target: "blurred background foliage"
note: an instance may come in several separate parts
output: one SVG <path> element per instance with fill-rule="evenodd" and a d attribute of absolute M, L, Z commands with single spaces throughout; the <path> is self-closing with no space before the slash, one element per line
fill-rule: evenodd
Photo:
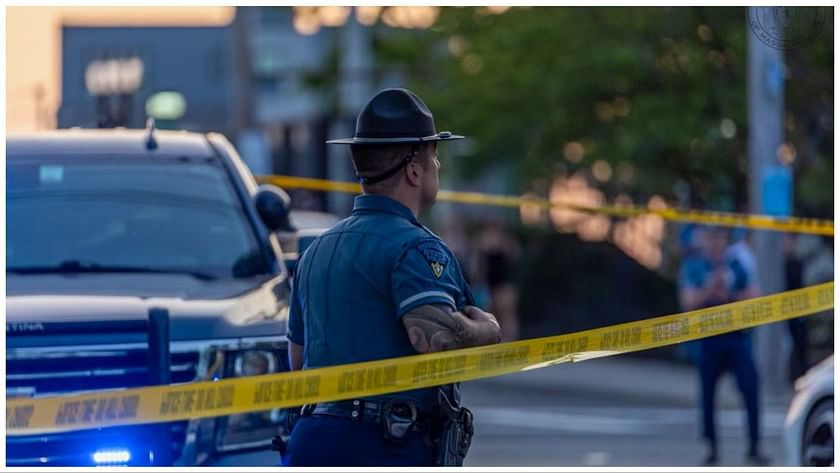
<path fill-rule="evenodd" d="M 474 145 L 459 163 L 461 176 L 476 176 L 487 163 L 509 163 L 520 188 L 544 193 L 551 182 L 545 177 L 572 173 L 602 159 L 611 165 L 612 177 L 601 189 L 610 197 L 624 192 L 643 202 L 649 195 L 662 194 L 673 204 L 679 201 L 677 182 L 691 190 L 687 205 L 702 207 L 719 195 L 728 194 L 734 209 L 744 209 L 747 201 L 746 37 L 749 33 L 743 7 L 692 7 L 672 8 L 512 8 L 499 13 L 477 8 L 443 8 L 431 31 L 380 29 L 375 49 L 380 66 L 402 70 L 410 86 L 434 109 L 439 124 L 474 138 Z M 797 215 L 830 217 L 833 207 L 833 62 L 833 20 L 829 12 L 823 31 L 815 41 L 798 50 L 785 51 L 786 141 L 792 146 Z"/>
<path fill-rule="evenodd" d="M 462 183 L 503 172 L 508 192 L 548 196 L 557 177 L 581 176 L 610 202 L 628 198 L 639 206 L 661 197 L 671 206 L 737 211 L 748 211 L 747 35 L 751 35 L 744 7 L 600 7 L 596 8 L 504 7 L 444 7 L 428 29 L 393 28 L 381 22 L 372 25 L 375 61 L 373 83 L 387 83 L 390 76 L 419 94 L 434 112 L 437 128 L 467 135 L 469 140 L 440 148 L 446 174 L 454 170 Z M 617 248 L 614 237 L 588 241 L 550 226 L 515 226 L 516 235 L 524 250 L 515 275 L 523 338 L 569 332 L 678 312 L 675 279 L 682 255 L 678 238 L 681 225 L 670 223 L 665 232 L 661 263 L 642 265 Z M 816 39 L 800 48 L 784 51 L 785 137 L 778 160 L 794 169 L 794 216 L 833 218 L 833 11 L 828 9 L 823 29 Z M 336 38 L 332 59 L 309 79 L 309 84 L 325 94 L 335 93 L 343 44 Z M 481 222 L 468 223 L 471 242 L 484 231 Z M 673 347 L 652 353 L 673 357 Z M 492 192 L 505 192 L 494 183 Z"/>

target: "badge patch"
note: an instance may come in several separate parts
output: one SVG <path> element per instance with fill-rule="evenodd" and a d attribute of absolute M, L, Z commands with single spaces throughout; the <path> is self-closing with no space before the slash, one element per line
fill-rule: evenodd
<path fill-rule="evenodd" d="M 449 262 L 449 257 L 441 242 L 434 240 L 426 240 L 417 245 L 418 250 L 429 265 L 435 277 L 440 278 L 444 272 Z"/>

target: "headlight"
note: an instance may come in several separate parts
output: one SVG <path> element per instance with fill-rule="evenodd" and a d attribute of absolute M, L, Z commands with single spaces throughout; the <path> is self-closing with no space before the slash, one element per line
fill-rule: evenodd
<path fill-rule="evenodd" d="M 217 435 L 216 450 L 221 452 L 262 446 L 267 445 L 278 432 L 282 419 L 282 410 L 271 410 L 232 415 L 220 418 L 217 427 Z M 257 376 L 286 370 L 283 360 L 285 349 L 262 347 L 226 353 L 228 360 L 226 372 L 237 377 Z M 233 362 L 231 367 L 231 358 Z"/>
<path fill-rule="evenodd" d="M 273 352 L 258 350 L 248 350 L 237 355 L 234 365 L 234 373 L 236 377 L 245 376 L 256 376 L 276 372 L 277 360 Z"/>

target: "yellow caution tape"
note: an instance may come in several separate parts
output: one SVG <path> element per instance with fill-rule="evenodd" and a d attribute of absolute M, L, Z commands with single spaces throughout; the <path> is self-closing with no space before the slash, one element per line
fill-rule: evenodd
<path fill-rule="evenodd" d="M 329 401 L 362 397 L 489 377 L 572 361 L 576 361 L 665 346 L 833 309 L 834 281 L 810 287 L 694 311 L 568 334 L 495 345 L 316 369 L 242 378 L 174 385 L 94 392 L 84 394 L 39 398 L 6 398 L 6 435 L 19 435 L 121 425 L 159 422 L 227 415 Z"/>
<path fill-rule="evenodd" d="M 527 205 L 535 206 L 541 209 L 561 208 L 588 213 L 608 215 L 614 217 L 631 217 L 646 214 L 655 214 L 666 220 L 672 221 L 788 232 L 834 236 L 833 221 L 829 220 L 788 217 L 778 217 L 766 215 L 690 210 L 681 210 L 670 208 L 653 208 L 633 206 L 609 206 L 595 207 L 559 202 L 533 197 L 522 197 L 441 190 L 437 196 L 438 201 L 516 208 Z M 321 191 L 360 194 L 362 189 L 360 184 L 290 176 L 275 175 L 258 177 L 259 182 L 273 184 L 281 187 Z"/>

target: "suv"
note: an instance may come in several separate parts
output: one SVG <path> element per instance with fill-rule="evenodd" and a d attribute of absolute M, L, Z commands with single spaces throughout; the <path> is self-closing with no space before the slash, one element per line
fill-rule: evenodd
<path fill-rule="evenodd" d="M 274 186 L 259 186 L 230 143 L 221 135 L 153 130 L 153 126 L 145 130 L 66 130 L 7 138 L 7 225 L 6 376 L 7 396 L 48 396 L 89 391 L 256 375 L 287 370 L 285 337 L 290 289 L 289 274 L 275 232 L 290 232 L 288 195 Z M 284 421 L 279 410 L 221 417 L 5 438 L 7 466 L 184 465 L 200 464 L 223 452 L 266 446 Z"/>

